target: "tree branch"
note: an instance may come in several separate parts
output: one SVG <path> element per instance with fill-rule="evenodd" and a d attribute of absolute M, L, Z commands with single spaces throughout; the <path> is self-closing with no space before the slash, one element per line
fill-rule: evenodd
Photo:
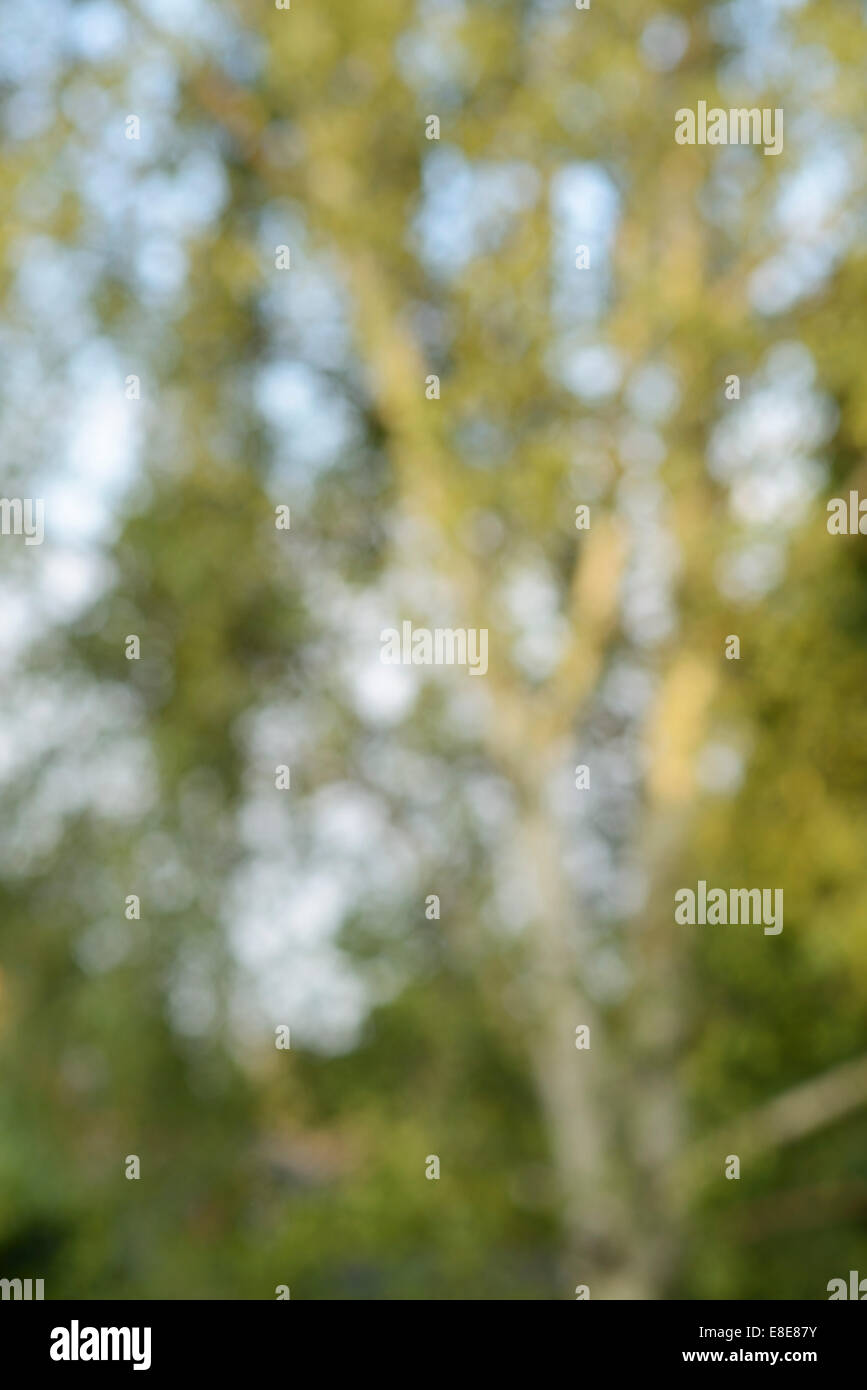
<path fill-rule="evenodd" d="M 798 1085 L 751 1111 L 732 1125 L 721 1128 L 688 1150 L 685 1156 L 683 1178 L 700 1184 L 721 1171 L 722 1158 L 729 1153 L 736 1154 L 742 1159 L 798 1140 L 826 1127 L 867 1103 L 867 1055 L 839 1066 L 819 1077 Z"/>

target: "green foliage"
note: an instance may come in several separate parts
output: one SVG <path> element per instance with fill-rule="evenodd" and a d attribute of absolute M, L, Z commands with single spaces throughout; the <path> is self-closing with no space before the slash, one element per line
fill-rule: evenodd
<path fill-rule="evenodd" d="M 269 1298 L 285 1282 L 296 1299 L 567 1299 L 578 1280 L 623 1269 L 647 1297 L 823 1297 L 828 1278 L 867 1264 L 863 1106 L 755 1156 L 736 1183 L 722 1179 L 724 1154 L 689 1180 L 676 1177 L 696 1141 L 865 1050 L 866 594 L 862 538 L 827 535 L 823 500 L 862 484 L 867 426 L 863 248 L 854 239 L 865 29 L 856 6 L 756 4 L 777 65 L 760 66 L 740 8 L 676 3 L 690 42 L 670 71 L 642 58 L 642 6 L 533 3 L 413 6 L 404 0 L 202 8 L 210 22 L 182 34 L 117 3 L 126 39 L 103 61 L 65 55 L 40 77 L 53 121 L 9 136 L 0 164 L 11 212 L 0 235 L 5 351 L 20 367 L 3 382 L 7 497 L 37 480 L 52 503 L 93 361 L 106 361 L 119 400 L 127 372 L 141 376 L 125 485 L 72 471 L 67 485 L 109 520 L 83 547 L 104 566 L 91 596 L 66 610 L 43 600 L 45 555 L 78 543 L 58 507 L 43 551 L 0 553 L 11 595 L 30 593 L 29 637 L 3 679 L 14 706 L 0 839 L 0 1273 L 45 1278 L 48 1297 Z M 816 369 L 802 396 L 831 423 L 804 450 L 825 469 L 802 513 L 762 525 L 731 504 L 736 481 L 715 463 L 720 429 L 767 387 L 777 346 L 801 343 Z M 387 717 L 359 699 L 355 659 L 378 660 L 380 628 L 412 614 L 420 624 L 488 626 L 493 660 L 488 680 L 424 681 L 401 715 Z M 756 287 L 775 258 L 797 257 L 800 231 L 776 213 L 794 178 L 815 179 L 825 151 L 849 171 L 837 200 L 818 182 L 832 256 L 785 301 L 763 309 Z M 785 886 L 785 932 L 673 927 L 671 891 L 698 881 Z M 786 109 L 786 155 L 675 145 L 674 110 L 728 99 Z M 574 227 L 557 226 L 557 181 L 591 168 L 612 194 L 608 229 L 591 229 L 591 271 L 574 269 Z M 708 704 L 684 753 L 689 796 L 653 791 L 654 709 L 685 739 L 689 721 L 665 693 L 682 670 L 681 700 Z M 528 576 L 548 593 L 570 657 L 557 667 L 526 658 L 512 586 Z M 558 792 L 586 746 L 622 755 L 629 795 L 606 804 L 601 761 L 592 775 L 603 808 L 580 820 Z M 554 1088 L 595 1065 L 602 1168 L 592 1170 Z M 719 576 L 755 543 L 778 548 L 779 579 L 740 600 Z M 589 863 L 647 871 L 648 899 L 631 913 L 583 882 Z M 662 1158 L 632 1124 L 656 1084 L 682 1123 Z M 743 780 L 716 792 L 697 784 L 704 744 L 716 739 L 741 750 Z M 336 882 L 344 893 L 325 949 L 331 973 L 309 974 L 317 906 Z M 64 280 L 60 310 L 33 297 L 22 268 L 30 255 Z M 662 368 L 677 387 L 668 408 L 633 405 L 642 370 Z M 619 385 L 596 391 L 599 357 L 570 377 L 563 365 L 590 348 L 617 354 Z M 647 683 L 649 708 L 624 716 L 610 692 L 625 670 Z M 663 528 L 647 569 L 618 570 L 616 537 L 634 563 L 651 512 Z M 663 577 L 673 622 L 655 636 L 638 600 Z M 356 860 L 325 813 L 337 806 L 360 814 L 365 842 Z M 333 1032 L 343 971 L 365 998 L 354 1026 Z M 128 111 L 144 124 L 141 148 L 122 137 Z M 588 1062 L 572 1042 L 593 1013 Z M 580 502 L 594 513 L 586 538 L 572 522 Z M 727 634 L 741 636 L 741 662 L 723 660 Z M 427 114 L 441 116 L 442 141 L 424 140 Z M 280 1023 L 293 1025 L 292 1050 L 273 1048 Z M 281 763 L 292 764 L 291 793 L 273 787 Z M 275 530 L 277 505 L 292 506 L 292 530 Z M 141 921 L 124 918 L 126 895 L 141 896 Z M 728 374 L 741 376 L 742 400 L 725 401 Z M 141 1156 L 141 1180 L 124 1178 L 126 1155 Z M 425 376 L 437 373 L 443 397 L 425 400 Z M 443 917 L 426 920 L 424 897 L 436 892 Z M 279 244 L 291 246 L 292 270 L 274 268 Z M 141 638 L 141 660 L 124 659 L 127 635 Z"/>

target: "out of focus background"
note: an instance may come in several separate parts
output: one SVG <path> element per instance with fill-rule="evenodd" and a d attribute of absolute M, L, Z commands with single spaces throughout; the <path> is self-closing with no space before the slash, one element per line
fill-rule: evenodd
<path fill-rule="evenodd" d="M 863 98 L 867 43 L 863 4 L 758 0 L 716 4 L 526 0 L 292 0 L 291 8 L 198 0 L 4 2 L 1 8 L 0 475 L 3 497 L 45 499 L 44 544 L 1 538 L 0 1277 L 44 1277 L 46 1298 L 272 1299 L 282 1284 L 298 1299 L 571 1299 L 586 1284 L 592 1298 L 826 1298 L 828 1280 L 867 1268 L 867 542 L 826 532 L 826 501 L 867 485 Z M 673 892 L 708 885 L 784 889 L 784 932 L 676 925 Z M 698 105 L 784 109 L 784 150 L 676 145 L 674 111 Z M 381 664 L 381 630 L 413 625 L 488 629 L 489 671 Z"/>

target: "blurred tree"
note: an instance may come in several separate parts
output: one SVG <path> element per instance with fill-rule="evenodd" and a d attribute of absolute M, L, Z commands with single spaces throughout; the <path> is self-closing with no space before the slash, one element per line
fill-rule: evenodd
<path fill-rule="evenodd" d="M 73 401 L 99 345 L 117 380 L 141 376 L 135 479 L 114 502 L 95 599 L 68 612 L 34 604 L 34 641 L 14 649 L 5 683 L 38 733 L 7 758 L 0 1246 L 2 1268 L 42 1260 L 50 1296 L 268 1297 L 283 1282 L 299 1297 L 446 1298 L 620 1297 L 823 1296 L 828 1279 L 866 1259 L 863 1138 L 865 991 L 860 926 L 865 592 L 859 542 L 826 535 L 823 489 L 856 485 L 864 446 L 863 255 L 852 221 L 865 152 L 857 120 L 866 36 L 857 6 L 679 5 L 652 20 L 624 3 L 577 12 L 563 3 L 333 3 L 281 10 L 204 6 L 183 26 L 154 6 L 109 6 L 101 21 L 63 12 L 68 42 L 43 69 L 21 61 L 55 117 L 33 130 L 10 95 L 4 173 L 14 214 L 0 244 L 8 302 L 9 438 L 53 439 L 43 385 L 56 372 Z M 366 683 L 382 629 L 402 621 L 489 630 L 488 675 L 416 670 L 413 691 Z M 785 932 L 688 929 L 673 922 L 673 890 L 698 880 L 785 887 Z M 698 102 L 784 108 L 786 153 L 675 145 L 674 111 Z M 82 281 L 74 312 L 60 319 L 34 288 L 33 258 Z M 33 586 L 33 554 L 14 553 L 9 586 Z M 130 111 L 141 117 L 141 149 L 121 135 Z M 292 1051 L 273 1049 L 274 1027 L 292 1025 Z M 140 1183 L 123 1178 L 125 1154 L 142 1156 Z M 742 1155 L 741 1182 L 724 1180 L 726 1154 Z M 122 919 L 128 893 L 141 895 L 142 921 Z M 290 762 L 292 792 L 275 790 L 274 768 Z M 141 637 L 141 662 L 124 661 L 127 634 Z M 424 918 L 425 894 L 441 896 L 441 919 Z M 291 531 L 275 530 L 277 505 L 291 505 Z M 738 665 L 723 656 L 730 632 L 742 639 Z M 575 764 L 590 767 L 590 790 L 575 788 Z"/>

